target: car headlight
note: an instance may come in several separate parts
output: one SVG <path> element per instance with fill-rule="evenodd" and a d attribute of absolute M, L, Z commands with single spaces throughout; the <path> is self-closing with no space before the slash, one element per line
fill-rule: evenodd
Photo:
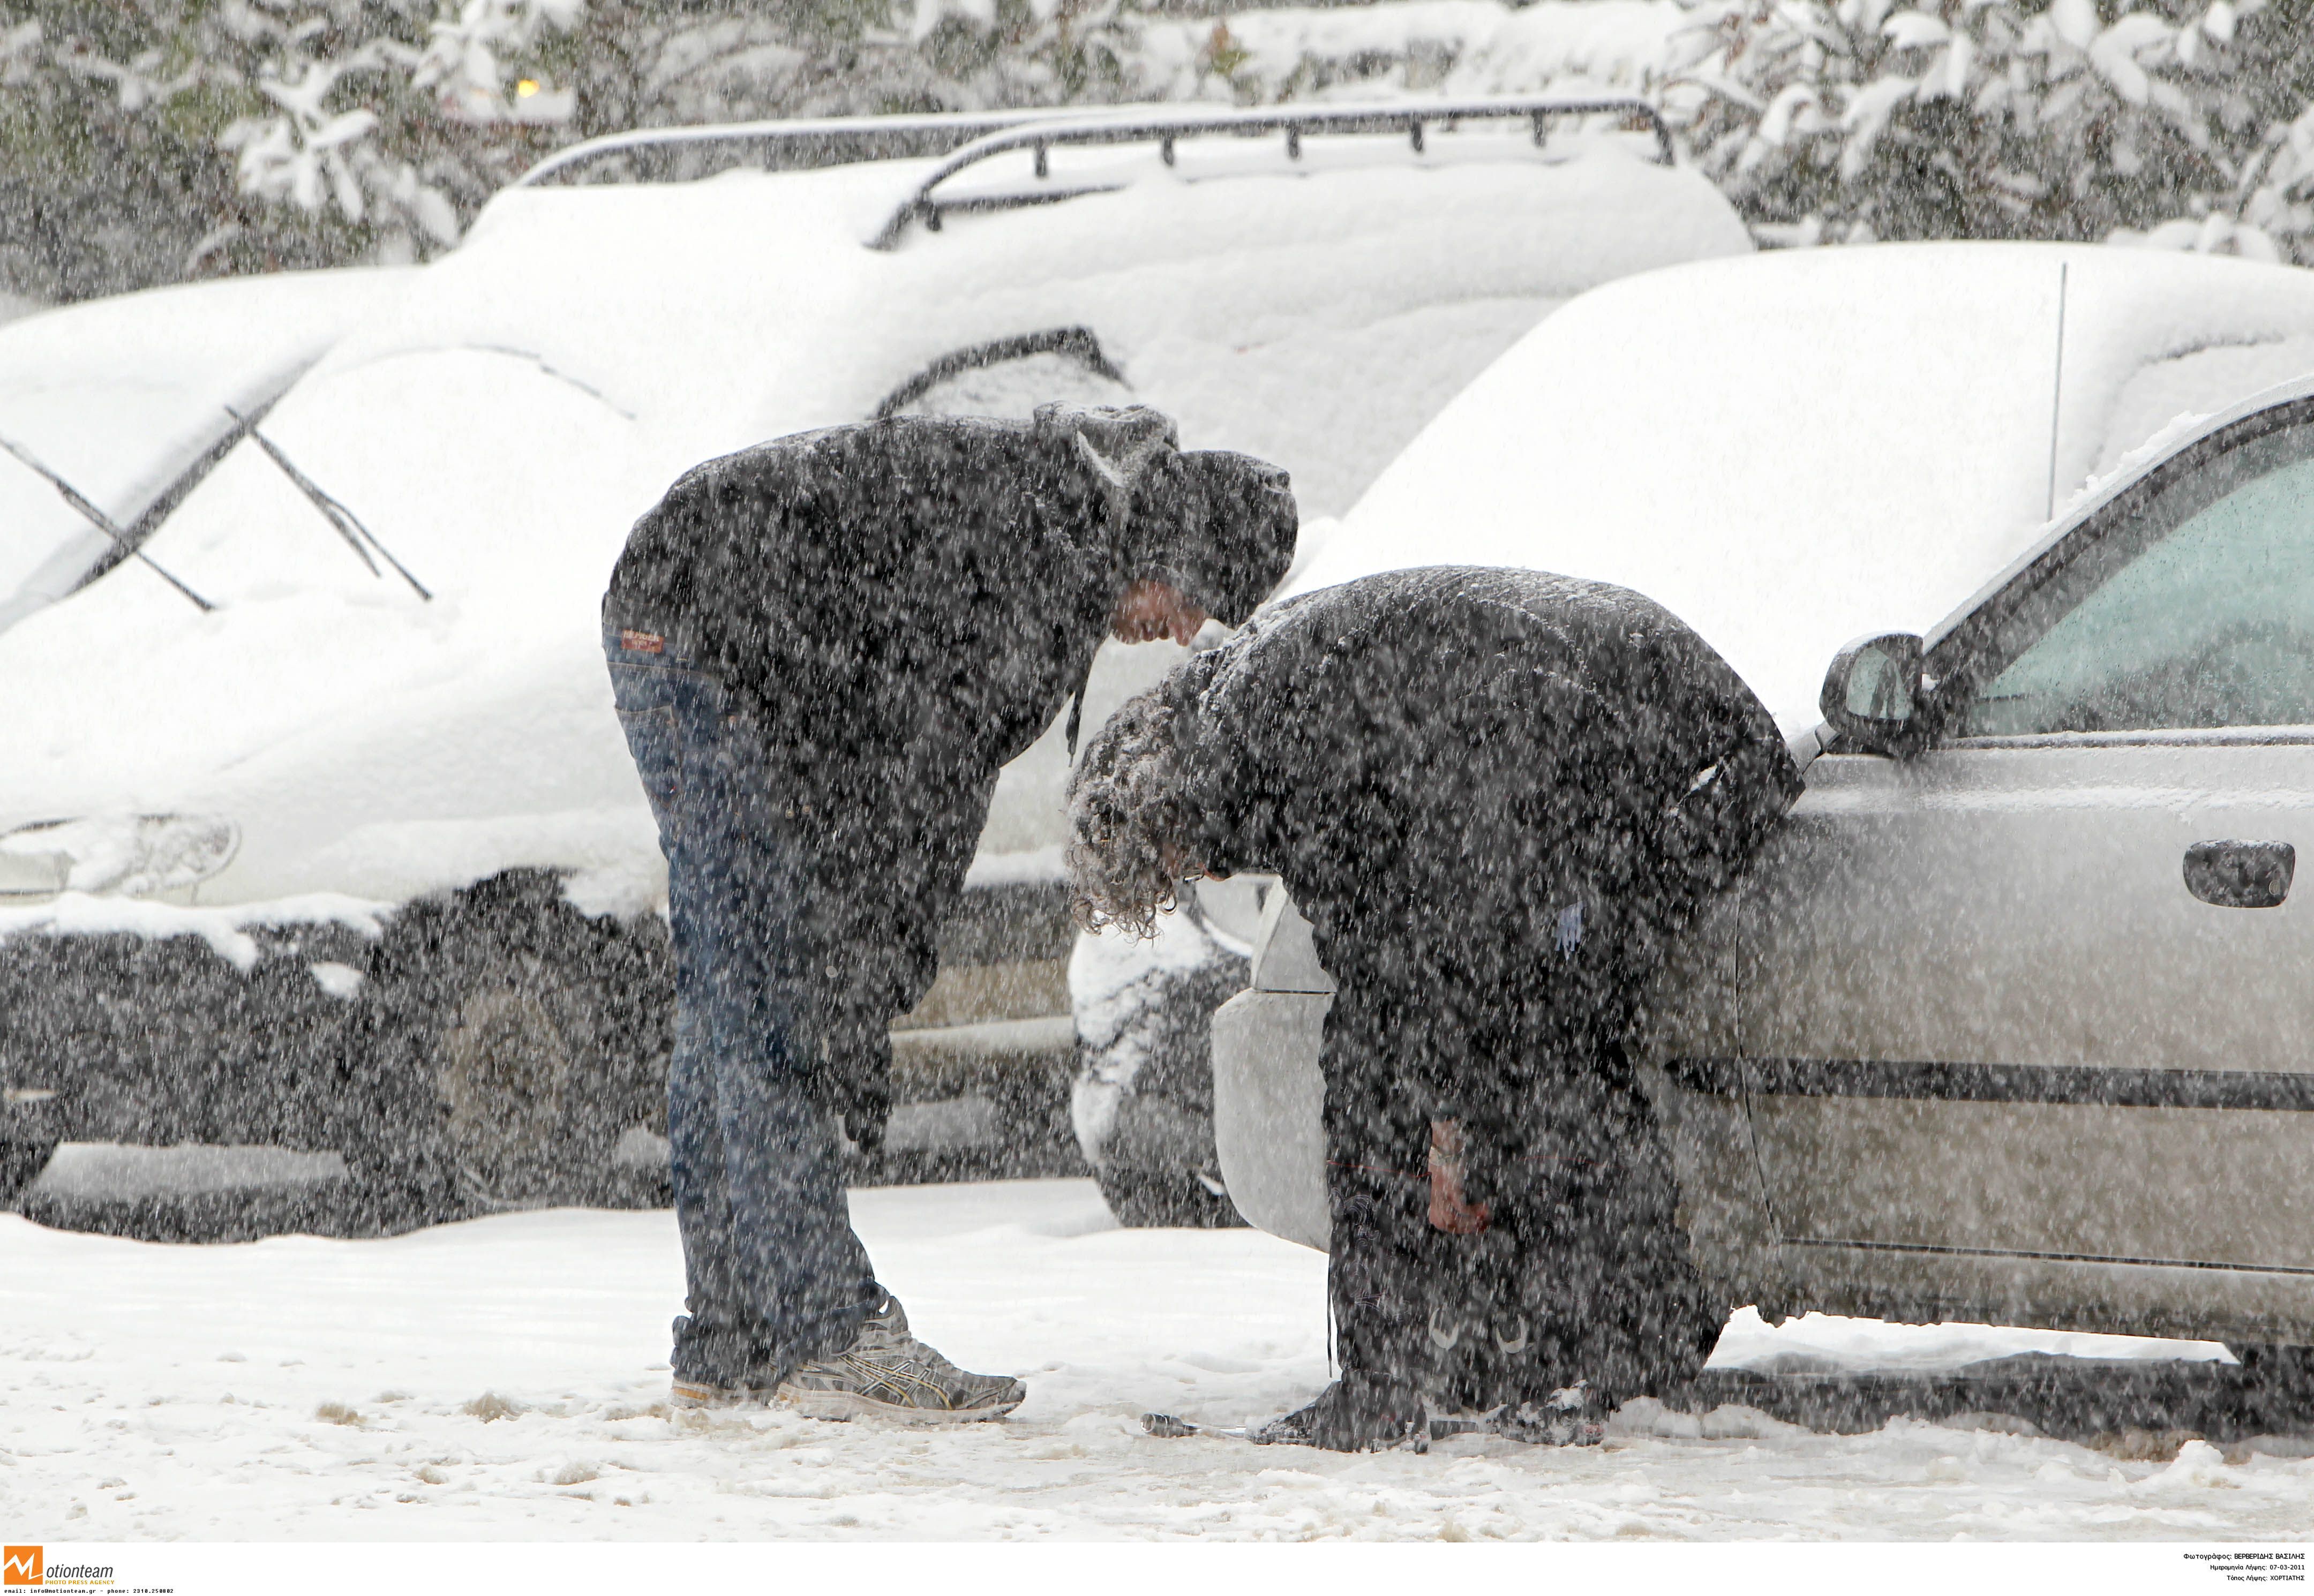
<path fill-rule="evenodd" d="M 211 816 L 164 815 L 98 817 L 25 824 L 0 837 L 0 896 L 48 895 L 65 891 L 130 896 L 150 895 L 192 885 L 223 869 L 237 851 L 240 832 L 231 821 Z"/>
<path fill-rule="evenodd" d="M 27 828 L 0 838 L 0 899 L 49 896 L 64 891 L 72 861 L 66 855 L 49 851 L 18 851 L 13 845 L 23 833 L 43 828 Z"/>

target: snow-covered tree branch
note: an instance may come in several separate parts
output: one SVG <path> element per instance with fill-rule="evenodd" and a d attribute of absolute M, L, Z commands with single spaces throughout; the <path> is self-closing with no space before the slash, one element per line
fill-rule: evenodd
<path fill-rule="evenodd" d="M 2308 119 L 2307 7 L 2251 0 L 2160 0 L 2133 9 L 2084 0 L 1933 0 L 1909 7 L 1886 0 L 1697 0 L 1666 63 L 1665 94 L 1683 108 L 1697 158 L 1773 236 L 1791 242 L 1880 237 L 2109 237 L 2231 251 L 2268 259 L 2302 257 L 2312 243 L 2305 201 L 2314 123 Z"/>
<path fill-rule="evenodd" d="M 95 198 L 117 198 L 186 251 L 177 274 L 322 260 L 409 258 L 456 241 L 464 213 L 544 149 L 575 116 L 575 94 L 554 83 L 543 62 L 579 17 L 582 0 L 144 0 L 101 7 L 78 0 L 33 0 L 30 16 L 0 14 L 0 71 L 18 93 L 0 118 L 0 150 L 13 176 Z"/>
<path fill-rule="evenodd" d="M 1402 0 L 1203 14 L 1149 0 L 791 0 L 755 7 L 709 8 L 645 0 L 0 0 L 0 278 L 49 293 L 329 260 L 415 259 L 453 243 L 487 196 L 559 142 L 634 125 L 1139 98 L 1254 102 L 1347 95 L 1519 92 L 1577 84 L 1655 95 L 1766 242 L 1797 243 L 1891 237 L 2098 238 L 2314 261 L 2314 0 Z"/>

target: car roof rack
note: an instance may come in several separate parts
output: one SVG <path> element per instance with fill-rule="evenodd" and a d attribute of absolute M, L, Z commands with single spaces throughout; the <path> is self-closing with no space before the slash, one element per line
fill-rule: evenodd
<path fill-rule="evenodd" d="M 1669 128 L 1656 107 L 1633 96 L 1545 95 L 1225 110 L 1135 108 L 1059 120 L 1044 119 L 993 131 L 955 150 L 889 217 L 870 246 L 886 251 L 896 246 L 913 223 L 921 221 L 928 231 L 938 231 L 945 213 L 1010 207 L 1071 198 L 1112 186 L 1056 188 L 1048 193 L 940 202 L 933 191 L 955 174 L 985 160 L 1025 149 L 1034 153 L 1036 177 L 1049 180 L 1048 151 L 1055 146 L 1156 142 L 1167 166 L 1174 163 L 1177 140 L 1219 135 L 1250 137 L 1282 131 L 1288 159 L 1300 159 L 1302 140 L 1306 135 L 1391 132 L 1407 135 L 1415 152 L 1423 152 L 1426 127 L 1480 119 L 1530 119 L 1537 145 L 1543 143 L 1549 120 L 1563 116 L 1618 116 L 1654 134 L 1657 163 L 1674 165 L 1674 148 Z"/>
<path fill-rule="evenodd" d="M 1032 122 L 1082 119 L 1083 106 L 980 112 L 822 118 L 637 129 L 586 139 L 543 159 L 508 186 L 517 188 L 623 181 L 688 181 L 741 167 L 779 171 L 945 154 L 984 137 Z"/>

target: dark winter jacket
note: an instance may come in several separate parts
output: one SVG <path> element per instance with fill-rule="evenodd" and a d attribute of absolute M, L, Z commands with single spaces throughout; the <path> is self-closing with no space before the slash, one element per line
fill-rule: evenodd
<path fill-rule="evenodd" d="M 1417 1117 L 1454 1117 L 1488 1039 L 1524 1038 L 1495 1053 L 1532 1050 L 1535 1037 L 1618 1025 L 1664 934 L 1741 869 L 1801 789 L 1795 766 L 1767 710 L 1714 651 L 1660 605 L 1605 584 L 1500 569 L 1433 568 L 1376 576 L 1308 595 L 1280 607 L 1228 644 L 1192 660 L 1170 679 L 1206 863 L 1214 873 L 1275 870 L 1312 926 L 1320 957 L 1344 989 L 1329 1029 L 1354 1022 Z"/>
<path fill-rule="evenodd" d="M 1138 576 L 1173 572 L 1210 612 L 1233 622 L 1253 609 L 1291 564 L 1294 526 L 1284 473 L 1237 456 L 1177 454 L 1172 423 L 1153 410 L 1046 406 L 1031 422 L 911 416 L 797 435 L 707 463 L 685 474 L 634 528 L 603 604 L 606 627 L 658 632 L 744 695 L 786 781 L 816 863 L 810 930 L 823 1074 L 831 1101 L 873 1126 L 888 1095 L 888 1020 L 918 1002 L 934 975 L 938 931 L 958 895 L 1001 766 L 1029 746 L 1082 685 L 1119 595 Z"/>

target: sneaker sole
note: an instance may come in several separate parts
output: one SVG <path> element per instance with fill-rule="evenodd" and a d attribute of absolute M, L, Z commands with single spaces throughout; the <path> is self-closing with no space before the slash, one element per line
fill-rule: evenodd
<path fill-rule="evenodd" d="M 952 1424 L 1000 1419 L 1015 1408 L 1022 1398 L 994 1406 L 963 1409 L 938 1409 L 887 1403 L 853 1392 L 782 1387 L 774 1395 L 772 1405 L 811 1418 L 840 1422 L 870 1416 L 915 1424 Z"/>
<path fill-rule="evenodd" d="M 671 1386 L 669 1402 L 672 1408 L 685 1410 L 699 1410 L 765 1406 L 768 1399 L 764 1393 L 749 1389 L 679 1383 Z"/>

